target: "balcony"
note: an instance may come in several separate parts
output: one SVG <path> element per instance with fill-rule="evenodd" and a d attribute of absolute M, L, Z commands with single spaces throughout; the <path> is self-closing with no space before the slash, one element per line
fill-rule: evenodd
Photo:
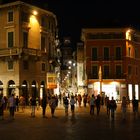
<path fill-rule="evenodd" d="M 47 55 L 47 53 L 43 51 L 37 49 L 27 48 L 11 47 L 13 48 L 6 48 L 0 49 L 0 57 L 14 56 L 21 55 L 38 56 L 39 57 L 46 55 Z"/>

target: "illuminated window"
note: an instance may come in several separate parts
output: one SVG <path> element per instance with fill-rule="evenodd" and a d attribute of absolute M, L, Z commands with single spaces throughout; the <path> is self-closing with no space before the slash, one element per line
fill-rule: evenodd
<path fill-rule="evenodd" d="M 8 22 L 13 22 L 13 11 L 8 11 Z"/>

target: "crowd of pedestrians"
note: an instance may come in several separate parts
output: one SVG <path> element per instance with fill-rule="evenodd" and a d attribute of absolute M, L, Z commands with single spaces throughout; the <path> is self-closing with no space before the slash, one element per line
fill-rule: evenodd
<path fill-rule="evenodd" d="M 76 106 L 80 108 L 82 104 L 85 109 L 88 105 L 89 109 L 89 114 L 91 115 L 95 115 L 99 116 L 101 108 L 101 106 L 105 106 L 106 108 L 107 116 L 114 120 L 115 116 L 115 113 L 117 108 L 117 104 L 113 97 L 110 100 L 107 96 L 103 98 L 100 95 L 94 96 L 94 94 L 90 95 L 92 96 L 88 96 L 88 94 L 84 94 L 83 96 L 80 94 L 74 94 L 76 95 L 71 94 L 70 96 L 66 96 L 65 94 L 57 96 L 53 94 L 49 96 L 43 95 L 44 96 L 40 99 L 39 99 L 33 96 L 29 99 L 29 104 L 31 112 L 31 117 L 35 117 L 36 115 L 36 110 L 39 110 L 37 109 L 42 108 L 42 116 L 43 118 L 47 118 L 46 112 L 47 106 L 47 104 L 51 111 L 51 115 L 54 119 L 55 115 L 55 111 L 58 105 L 58 102 L 64 106 L 65 114 L 67 116 L 68 116 L 70 112 L 73 117 L 75 114 L 75 106 Z M 4 118 L 4 110 L 9 110 L 9 118 L 13 120 L 14 118 L 15 120 L 15 112 L 19 112 L 19 110 L 23 112 L 23 114 L 26 106 L 25 98 L 22 96 L 19 97 L 14 95 L 15 94 L 11 94 L 8 99 L 4 97 L 3 98 L 3 94 L 0 94 L 0 120 L 3 120 Z M 124 96 L 123 98 L 122 96 L 121 107 L 122 115 L 122 119 L 125 120 L 127 116 L 127 108 L 130 107 L 130 102 L 129 98 Z M 132 101 L 132 106 L 134 117 L 138 117 L 138 111 L 139 101 L 137 101 L 134 95 Z"/>

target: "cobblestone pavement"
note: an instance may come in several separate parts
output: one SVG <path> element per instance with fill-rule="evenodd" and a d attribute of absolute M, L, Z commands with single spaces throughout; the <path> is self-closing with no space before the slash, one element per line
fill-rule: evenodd
<path fill-rule="evenodd" d="M 76 106 L 75 114 L 76 115 L 72 116 L 69 108 L 69 115 L 65 117 L 65 114 L 63 106 L 59 105 L 57 108 L 55 113 L 56 117 L 55 118 L 51 118 L 49 106 L 46 111 L 47 115 L 47 118 L 42 118 L 42 112 L 41 108 L 38 110 L 36 110 L 36 115 L 35 119 L 30 117 L 31 112 L 30 111 L 30 107 L 26 108 L 24 112 L 20 111 L 15 113 L 15 120 L 10 120 L 9 117 L 9 112 L 5 110 L 5 119 L 0 121 L 0 140 L 91 140 L 89 139 L 96 140 L 140 140 L 140 117 L 134 118 L 131 106 L 128 109 L 127 113 L 127 117 L 125 121 L 122 120 L 122 117 L 120 108 L 120 104 L 119 103 L 116 112 L 114 121 L 111 120 L 106 114 L 106 109 L 105 107 L 101 107 L 101 111 L 99 116 L 96 115 L 96 110 L 95 108 L 95 113 L 92 117 L 89 113 L 89 107 L 84 108 L 83 105 L 81 108 L 77 107 Z"/>

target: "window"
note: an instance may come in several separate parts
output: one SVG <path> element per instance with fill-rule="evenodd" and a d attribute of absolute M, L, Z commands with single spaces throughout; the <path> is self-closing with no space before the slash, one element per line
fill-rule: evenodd
<path fill-rule="evenodd" d="M 45 51 L 45 37 L 43 36 L 41 36 L 41 50 L 44 51 Z"/>
<path fill-rule="evenodd" d="M 116 60 L 121 60 L 121 47 L 116 47 L 116 54 L 115 57 L 116 55 Z"/>
<path fill-rule="evenodd" d="M 97 48 L 92 48 L 92 61 L 97 61 Z"/>
<path fill-rule="evenodd" d="M 23 32 L 23 46 L 24 48 L 28 48 L 28 32 Z"/>
<path fill-rule="evenodd" d="M 139 57 L 139 53 L 138 48 L 135 48 L 135 58 L 138 58 Z"/>
<path fill-rule="evenodd" d="M 21 16 L 22 14 L 21 18 L 23 19 L 20 19 L 24 22 L 29 22 L 29 14 L 24 12 L 22 12 Z"/>
<path fill-rule="evenodd" d="M 13 11 L 8 11 L 8 22 L 13 22 Z"/>
<path fill-rule="evenodd" d="M 128 75 L 131 75 L 132 73 L 132 67 L 130 66 L 128 66 Z"/>
<path fill-rule="evenodd" d="M 45 63 L 42 63 L 42 71 L 45 71 L 46 70 L 46 66 Z"/>
<path fill-rule="evenodd" d="M 98 71 L 97 66 L 93 66 L 92 69 L 92 77 L 93 79 L 97 79 L 98 77 Z"/>
<path fill-rule="evenodd" d="M 46 27 L 46 22 L 45 17 L 42 17 L 41 20 L 41 26 Z"/>
<path fill-rule="evenodd" d="M 130 58 L 131 54 L 131 48 L 129 46 L 128 51 L 128 55 Z"/>
<path fill-rule="evenodd" d="M 116 65 L 116 78 L 121 78 L 122 70 L 121 69 L 121 65 Z"/>
<path fill-rule="evenodd" d="M 109 78 L 109 67 L 110 66 L 106 65 L 104 67 L 103 73 L 104 71 L 103 76 L 105 79 Z"/>
<path fill-rule="evenodd" d="M 13 70 L 13 61 L 8 61 L 8 70 Z"/>
<path fill-rule="evenodd" d="M 23 68 L 24 70 L 28 70 L 29 66 L 28 61 L 23 61 Z"/>
<path fill-rule="evenodd" d="M 8 32 L 8 48 L 14 47 L 12 46 L 14 45 L 13 38 L 13 32 Z"/>
<path fill-rule="evenodd" d="M 104 47 L 104 60 L 109 60 L 109 48 L 108 47 Z"/>
<path fill-rule="evenodd" d="M 135 70 L 135 75 L 138 75 L 138 67 L 136 67 Z"/>

